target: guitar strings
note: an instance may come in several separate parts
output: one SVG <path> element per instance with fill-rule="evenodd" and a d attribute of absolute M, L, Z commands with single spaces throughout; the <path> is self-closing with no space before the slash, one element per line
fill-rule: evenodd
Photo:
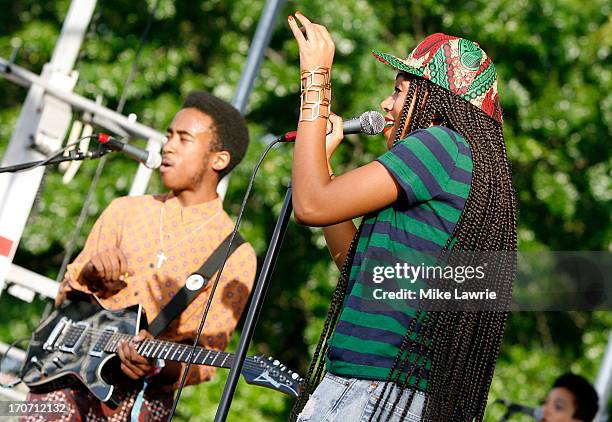
<path fill-rule="evenodd" d="M 92 340 L 99 340 L 104 334 L 111 334 L 109 341 L 113 336 L 120 338 L 116 339 L 113 339 L 114 344 L 111 346 L 116 349 L 117 343 L 122 339 L 126 339 L 134 337 L 133 335 L 122 333 L 116 333 L 88 327 L 82 335 L 87 335 L 91 336 Z M 179 343 L 174 343 L 166 340 L 149 338 L 143 340 L 138 346 L 137 349 L 147 341 L 160 345 L 163 347 L 167 346 L 179 348 L 192 348 L 192 346 Z M 231 359 L 233 364 L 234 355 L 227 352 L 208 349 L 198 346 L 201 350 L 217 353 L 217 357 L 220 354 L 227 354 L 229 359 Z M 260 365 L 245 360 L 243 366 L 249 369 L 254 370 L 261 369 Z M 193 350 L 191 360 L 197 350 Z M 204 360 L 202 365 L 213 366 L 213 365 L 206 364 Z M 173 354 L 174 355 L 179 350 L 175 350 Z M 192 360 L 192 362 L 197 363 L 197 362 Z M 216 358 L 211 361 L 214 362 Z M 166 356 L 171 352 L 169 351 Z M 181 353 L 183 354 L 185 350 Z"/>
<path fill-rule="evenodd" d="M 135 336 L 124 333 L 120 333 L 89 327 L 84 329 L 81 335 L 91 336 L 91 339 L 97 342 L 103 335 L 110 335 L 109 340 L 114 336 L 119 337 L 116 341 L 113 339 L 114 343 L 113 345 L 116 353 L 116 347 L 118 342 L 123 339 L 133 338 Z M 185 347 L 188 349 L 192 349 L 192 355 L 189 359 L 194 363 L 198 363 L 192 360 L 197 350 L 193 350 L 193 346 L 180 343 L 175 343 L 167 340 L 151 338 L 147 338 L 138 344 L 137 349 L 147 341 L 148 341 L 160 344 L 166 344 L 172 347 Z M 228 352 L 220 351 L 211 349 L 207 349 L 201 346 L 197 346 L 202 350 L 214 352 L 218 354 L 227 354 L 229 355 L 228 359 L 232 359 L 232 365 L 235 356 Z M 252 370 L 261 369 L 261 366 L 255 363 L 245 360 L 242 366 Z M 205 363 L 202 365 L 211 366 Z"/>

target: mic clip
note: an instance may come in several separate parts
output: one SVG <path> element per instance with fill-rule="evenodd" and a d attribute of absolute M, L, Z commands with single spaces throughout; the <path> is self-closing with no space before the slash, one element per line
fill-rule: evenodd
<path fill-rule="evenodd" d="M 84 157 L 90 159 L 95 159 L 100 158 L 109 153 L 113 151 L 113 150 L 104 146 L 99 146 L 101 147 L 96 150 L 90 151 L 85 152 Z M 82 154 L 84 153 L 79 153 Z"/>

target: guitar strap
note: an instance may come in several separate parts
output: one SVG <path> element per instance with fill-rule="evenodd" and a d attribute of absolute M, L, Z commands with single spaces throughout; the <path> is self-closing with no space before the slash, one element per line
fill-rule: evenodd
<path fill-rule="evenodd" d="M 203 291 L 210 285 L 210 281 L 215 273 L 219 270 L 221 266 L 231 239 L 231 232 L 216 249 L 198 270 L 191 274 L 187 279 L 185 284 L 165 306 L 151 323 L 148 330 L 155 338 Z M 231 245 L 228 257 L 240 246 L 245 242 L 239 233 L 237 233 Z"/>

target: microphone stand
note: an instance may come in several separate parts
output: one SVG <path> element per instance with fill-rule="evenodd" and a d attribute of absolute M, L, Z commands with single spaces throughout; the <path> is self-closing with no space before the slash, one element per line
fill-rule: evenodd
<path fill-rule="evenodd" d="M 47 165 L 56 164 L 67 161 L 79 161 L 87 159 L 93 159 L 100 158 L 112 150 L 105 148 L 101 148 L 95 151 L 82 152 L 77 150 L 71 150 L 68 156 L 60 156 L 49 159 L 30 162 L 4 167 L 0 167 L 0 173 L 15 172 L 32 168 L 42 165 Z"/>
<path fill-rule="evenodd" d="M 283 239 L 292 211 L 292 192 L 291 187 L 289 184 L 280 215 L 277 221 L 262 267 L 260 274 L 255 284 L 251 302 L 240 337 L 239 344 L 235 353 L 235 360 L 231 367 L 215 417 L 214 422 L 225 422 L 229 411 L 235 390 L 247 352 L 248 346 L 252 338 L 254 331 L 265 297 L 266 293 L 282 243 Z"/>

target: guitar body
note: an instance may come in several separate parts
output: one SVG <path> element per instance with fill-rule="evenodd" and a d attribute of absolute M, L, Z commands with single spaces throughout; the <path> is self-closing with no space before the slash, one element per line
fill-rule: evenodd
<path fill-rule="evenodd" d="M 121 393 L 116 386 L 135 387 L 142 385 L 142 381 L 133 381 L 123 374 L 120 368 L 120 362 L 115 352 L 120 341 L 130 339 L 148 324 L 140 305 L 116 311 L 111 311 L 91 302 L 65 301 L 44 320 L 32 336 L 20 374 L 24 383 L 35 393 L 42 393 L 64 388 L 76 382 L 86 386 L 96 398 L 113 408 L 120 404 Z M 138 343 L 135 350 L 142 356 L 153 359 L 158 358 L 172 361 L 225 368 L 231 368 L 235 356 L 223 351 L 213 350 L 157 339 L 148 338 Z M 258 355 L 248 357 L 244 360 L 241 372 L 247 383 L 262 386 L 296 397 L 301 389 L 302 378 L 275 359 Z"/>
<path fill-rule="evenodd" d="M 32 336 L 21 372 L 22 379 L 32 392 L 42 393 L 66 387 L 78 381 L 88 388 L 94 396 L 111 407 L 116 407 L 119 403 L 115 387 L 107 381 L 109 375 L 116 377 L 119 372 L 119 360 L 115 353 L 108 353 L 102 346 L 105 340 L 115 333 L 138 334 L 143 316 L 140 305 L 116 311 L 109 311 L 96 304 L 85 302 L 73 302 L 65 301 L 46 318 Z"/>

